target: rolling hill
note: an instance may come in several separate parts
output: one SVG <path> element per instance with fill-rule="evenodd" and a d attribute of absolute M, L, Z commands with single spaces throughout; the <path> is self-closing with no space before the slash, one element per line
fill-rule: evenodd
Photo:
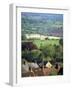
<path fill-rule="evenodd" d="M 63 37 L 63 14 L 57 14 L 43 13 L 36 13 L 22 12 L 21 15 L 21 24 L 22 34 L 36 34 L 34 33 L 39 34 L 53 36 Z"/>

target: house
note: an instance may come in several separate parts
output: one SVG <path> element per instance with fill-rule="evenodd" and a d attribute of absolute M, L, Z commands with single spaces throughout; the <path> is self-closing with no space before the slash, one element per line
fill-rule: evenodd
<path fill-rule="evenodd" d="M 22 65 L 22 73 L 25 73 L 29 71 L 29 67 L 27 63 L 25 61 Z"/>
<path fill-rule="evenodd" d="M 33 38 L 37 39 L 46 40 L 44 39 L 49 37 L 48 36 L 37 34 L 25 34 L 27 39 L 33 39 Z"/>
<path fill-rule="evenodd" d="M 54 36 L 50 36 L 38 34 L 25 34 L 26 38 L 29 39 L 34 39 L 32 38 L 44 40 L 49 39 L 61 39 L 61 37 Z"/>
<path fill-rule="evenodd" d="M 39 68 L 38 64 L 33 62 L 29 62 L 31 63 L 28 63 L 28 66 L 31 68 Z"/>
<path fill-rule="evenodd" d="M 47 68 L 51 68 L 52 66 L 53 65 L 49 62 L 47 62 L 46 66 Z"/>
<path fill-rule="evenodd" d="M 61 37 L 52 36 L 48 36 L 48 39 L 61 39 Z"/>
<path fill-rule="evenodd" d="M 52 64 L 51 63 L 47 61 L 42 61 L 44 62 L 40 62 L 39 65 L 38 63 L 39 67 L 44 67 L 42 66 L 49 68 L 53 67 L 52 66 Z"/>

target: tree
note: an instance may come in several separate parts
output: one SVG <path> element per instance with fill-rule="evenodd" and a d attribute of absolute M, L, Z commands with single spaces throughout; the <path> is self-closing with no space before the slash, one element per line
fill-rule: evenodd
<path fill-rule="evenodd" d="M 22 50 L 24 51 L 25 50 L 29 50 L 30 51 L 38 48 L 37 47 L 33 42 L 22 42 Z"/>
<path fill-rule="evenodd" d="M 26 36 L 24 35 L 22 35 L 22 40 L 26 40 Z"/>
<path fill-rule="evenodd" d="M 60 39 L 59 42 L 60 45 L 63 46 L 63 39 Z"/>

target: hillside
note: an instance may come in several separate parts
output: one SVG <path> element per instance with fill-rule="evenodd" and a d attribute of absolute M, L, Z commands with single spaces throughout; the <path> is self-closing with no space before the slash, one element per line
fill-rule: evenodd
<path fill-rule="evenodd" d="M 39 34 L 53 36 L 63 37 L 63 15 L 61 14 L 55 14 L 41 13 L 34 13 L 22 12 L 21 15 L 21 22 L 22 34 L 37 34 L 38 33 Z"/>

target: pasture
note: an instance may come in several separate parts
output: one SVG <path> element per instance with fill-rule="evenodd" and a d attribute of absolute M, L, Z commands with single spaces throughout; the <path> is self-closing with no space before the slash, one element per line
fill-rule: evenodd
<path fill-rule="evenodd" d="M 34 45 L 35 43 L 39 49 L 41 46 L 54 45 L 59 45 L 59 40 L 54 39 L 42 40 L 38 39 L 34 39 L 33 41 Z"/>
<path fill-rule="evenodd" d="M 34 39 L 28 39 L 21 42 L 33 42 L 39 49 L 41 46 L 54 45 L 59 45 L 59 39 L 50 39 L 46 40 Z"/>

